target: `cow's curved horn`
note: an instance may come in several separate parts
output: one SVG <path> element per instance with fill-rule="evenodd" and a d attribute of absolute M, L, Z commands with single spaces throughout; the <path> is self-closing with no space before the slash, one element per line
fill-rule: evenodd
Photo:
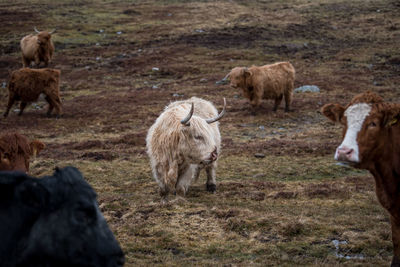
<path fill-rule="evenodd" d="M 194 110 L 194 104 L 192 101 L 191 106 L 191 108 L 188 115 L 183 119 L 181 121 L 182 124 L 186 126 L 189 126 L 190 125 L 189 121 L 191 118 L 193 114 Z"/>
<path fill-rule="evenodd" d="M 34 28 L 35 32 L 39 33 L 41 32 L 37 30 L 36 26 L 34 26 Z"/>
<path fill-rule="evenodd" d="M 224 97 L 224 105 L 223 109 L 219 115 L 217 117 L 208 119 L 205 121 L 210 124 L 211 123 L 215 122 L 219 120 L 225 115 L 226 111 L 226 100 Z"/>
<path fill-rule="evenodd" d="M 50 32 L 48 33 L 51 34 L 55 33 L 57 29 L 56 28 L 54 29 Z"/>

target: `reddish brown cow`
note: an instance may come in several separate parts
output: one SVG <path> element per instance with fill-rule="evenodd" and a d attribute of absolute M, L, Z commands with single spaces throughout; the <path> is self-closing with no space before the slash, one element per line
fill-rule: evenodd
<path fill-rule="evenodd" d="M 377 197 L 382 206 L 389 212 L 392 229 L 392 237 L 394 249 L 394 254 L 392 262 L 392 266 L 400 266 L 400 104 L 388 103 L 384 102 L 382 98 L 375 94 L 368 91 L 368 92 L 355 96 L 345 108 L 338 104 L 328 104 L 322 107 L 322 113 L 332 121 L 341 123 L 344 127 L 342 144 L 337 148 L 335 155 L 335 160 L 344 161 L 357 168 L 369 170 L 375 179 Z"/>
<path fill-rule="evenodd" d="M 53 43 L 51 39 L 51 35 L 56 31 L 54 30 L 50 32 L 44 31 L 38 31 L 35 26 L 34 30 L 38 33 L 35 35 L 30 34 L 22 38 L 20 44 L 22 53 L 22 57 L 23 67 L 29 67 L 32 61 L 34 61 L 36 66 L 39 67 L 40 63 L 44 61 L 45 67 L 47 67 L 52 58 L 55 49 Z"/>
<path fill-rule="evenodd" d="M 280 62 L 262 66 L 253 66 L 249 68 L 245 67 L 236 67 L 230 71 L 225 78 L 217 83 L 222 84 L 230 80 L 230 86 L 234 88 L 241 88 L 244 96 L 249 99 L 254 113 L 256 108 L 260 106 L 262 99 L 274 99 L 275 101 L 273 111 L 276 111 L 283 98 L 285 98 L 285 111 L 289 111 L 294 89 L 295 71 L 294 67 L 288 62 Z"/>
<path fill-rule="evenodd" d="M 8 133 L 0 136 L 0 171 L 11 171 L 15 170 L 25 172 L 29 172 L 29 160 L 31 156 L 35 157 L 45 146 L 43 143 L 37 140 L 29 141 L 26 137 L 18 133 Z"/>
<path fill-rule="evenodd" d="M 10 110 L 15 101 L 21 101 L 19 115 L 22 115 L 24 109 L 29 102 L 36 101 L 41 93 L 47 96 L 45 98 L 49 105 L 47 113 L 49 117 L 54 107 L 57 113 L 57 118 L 62 114 L 61 101 L 59 94 L 59 86 L 60 70 L 44 68 L 46 69 L 35 69 L 24 68 L 12 72 L 8 86 L 9 98 L 7 108 L 3 117 L 7 117 Z"/>

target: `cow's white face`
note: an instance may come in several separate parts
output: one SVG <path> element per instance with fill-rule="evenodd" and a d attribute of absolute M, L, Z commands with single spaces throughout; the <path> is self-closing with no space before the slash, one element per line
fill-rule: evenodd
<path fill-rule="evenodd" d="M 348 107 L 344 113 L 344 115 L 347 119 L 347 127 L 344 139 L 341 144 L 336 150 L 335 156 L 335 160 L 351 162 L 356 163 L 360 163 L 360 152 L 357 137 L 364 124 L 365 120 L 369 114 L 371 110 L 371 105 L 364 103 L 358 103 Z"/>
<path fill-rule="evenodd" d="M 213 130 L 211 125 L 207 123 L 204 119 L 196 116 L 193 116 L 190 121 L 190 125 L 186 126 L 182 125 L 182 134 L 181 139 L 179 143 L 179 150 L 187 162 L 191 164 L 202 164 L 206 165 L 211 163 L 217 159 L 218 155 L 217 143 L 215 135 L 216 134 Z"/>

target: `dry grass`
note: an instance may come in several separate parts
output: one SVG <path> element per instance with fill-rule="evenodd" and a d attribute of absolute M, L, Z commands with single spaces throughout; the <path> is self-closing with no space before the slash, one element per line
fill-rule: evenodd
<path fill-rule="evenodd" d="M 332 158 L 335 147 L 339 144 L 341 130 L 324 119 L 318 111 L 327 102 L 347 103 L 352 96 L 367 89 L 374 91 L 392 101 L 399 101 L 399 74 L 400 5 L 395 1 L 340 1 L 336 0 L 244 1 L 208 1 L 154 0 L 129 3 L 125 1 L 37 1 L 0 2 L 0 87 L 6 81 L 9 72 L 21 66 L 18 41 L 36 26 L 41 29 L 57 27 L 59 32 L 54 36 L 56 53 L 52 67 L 62 69 L 62 94 L 65 116 L 59 120 L 45 118 L 45 103 L 39 101 L 39 111 L 30 106 L 21 118 L 12 113 L 6 120 L 0 120 L 0 131 L 16 130 L 45 142 L 47 147 L 31 166 L 32 175 L 48 175 L 55 166 L 73 165 L 78 167 L 98 193 L 100 207 L 126 254 L 127 266 L 158 265 L 262 266 L 269 265 L 291 266 L 296 265 L 389 265 L 392 253 L 391 234 L 387 214 L 376 201 L 373 178 L 366 172 L 337 166 Z M 205 176 L 191 187 L 187 197 L 162 206 L 146 155 L 144 139 L 148 128 L 168 102 L 195 95 L 211 100 L 220 108 L 224 96 L 228 101 L 228 114 L 221 122 L 223 150 L 217 173 L 217 194 L 210 194 L 205 191 Z M 254 116 L 250 114 L 249 105 L 239 92 L 228 87 L 214 85 L 234 66 L 258 65 L 289 59 L 296 69 L 296 86 L 312 84 L 321 87 L 321 93 L 295 94 L 293 104 L 294 112 L 284 114 L 282 106 L 276 113 L 271 112 L 272 101 L 264 101 L 261 112 Z M 3 87 L 0 91 L 1 110 L 6 106 L 7 92 Z M 337 252 L 331 240 L 347 241 Z M 334 253 L 350 256 L 362 255 L 363 259 L 337 258 Z M 264 154 L 265 158 L 255 158 L 256 153 Z"/>

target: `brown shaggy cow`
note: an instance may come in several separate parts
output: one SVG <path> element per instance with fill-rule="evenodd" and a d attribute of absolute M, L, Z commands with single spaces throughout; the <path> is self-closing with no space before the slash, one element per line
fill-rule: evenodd
<path fill-rule="evenodd" d="M 35 69 L 23 68 L 12 72 L 9 82 L 8 87 L 9 98 L 7 108 L 3 117 L 7 117 L 10 109 L 15 101 L 21 101 L 19 115 L 21 115 L 28 102 L 36 101 L 41 93 L 46 95 L 45 99 L 50 104 L 47 113 L 49 117 L 54 107 L 57 113 L 57 118 L 62 114 L 61 101 L 59 94 L 59 86 L 60 70 L 44 68 L 46 69 Z"/>
<path fill-rule="evenodd" d="M 45 146 L 43 143 L 37 140 L 29 141 L 26 137 L 18 133 L 8 133 L 0 136 L 0 171 L 11 171 L 16 170 L 25 172 L 29 172 L 29 160 L 31 156 L 35 157 Z"/>
<path fill-rule="evenodd" d="M 387 103 L 379 96 L 369 91 L 355 96 L 345 108 L 338 104 L 328 104 L 322 107 L 322 113 L 332 121 L 341 123 L 344 127 L 342 144 L 337 148 L 335 155 L 335 159 L 339 161 L 343 161 L 357 168 L 369 170 L 375 179 L 376 191 L 377 197 L 382 206 L 389 212 L 392 229 L 392 237 L 394 249 L 394 254 L 392 262 L 392 266 L 400 266 L 400 104 Z"/>
<path fill-rule="evenodd" d="M 285 110 L 286 112 L 290 110 L 290 106 L 294 89 L 295 71 L 294 67 L 288 62 L 279 62 L 274 64 L 261 66 L 260 67 L 254 66 L 249 68 L 245 67 L 236 67 L 221 81 L 218 83 L 225 83 L 229 78 L 230 82 L 230 86 L 234 88 L 241 88 L 245 97 L 249 99 L 254 111 L 258 107 L 260 106 L 262 99 L 274 99 L 275 103 L 273 111 L 276 111 L 284 96 L 285 99 Z"/>
<path fill-rule="evenodd" d="M 36 62 L 35 63 L 36 67 L 39 67 L 40 63 L 44 61 L 45 67 L 47 67 L 52 58 L 55 49 L 53 43 L 51 39 L 51 35 L 56 31 L 54 30 L 50 32 L 44 31 L 38 31 L 35 26 L 34 30 L 38 33 L 35 35 L 30 34 L 22 38 L 20 43 L 22 54 L 22 59 L 23 67 L 29 67 L 32 61 Z"/>

